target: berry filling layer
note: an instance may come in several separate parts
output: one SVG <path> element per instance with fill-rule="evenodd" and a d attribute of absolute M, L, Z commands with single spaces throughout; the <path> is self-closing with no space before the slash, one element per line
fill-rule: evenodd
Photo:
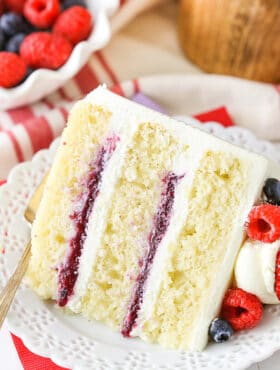
<path fill-rule="evenodd" d="M 59 306 L 65 306 L 73 293 L 75 284 L 78 276 L 79 261 L 87 235 L 87 228 L 90 216 L 93 210 L 94 205 L 99 193 L 103 173 L 105 168 L 116 148 L 119 137 L 113 135 L 106 140 L 99 150 L 95 159 L 91 164 L 86 179 L 83 180 L 82 185 L 85 190 L 80 194 L 76 200 L 78 205 L 70 217 L 74 224 L 75 234 L 70 240 L 69 242 L 67 254 L 64 262 L 60 267 L 58 273 L 58 299 L 57 301 Z"/>
<path fill-rule="evenodd" d="M 154 224 L 148 238 L 148 249 L 146 255 L 141 262 L 142 268 L 137 278 L 132 296 L 125 319 L 123 323 L 121 332 L 124 337 L 129 337 L 132 330 L 135 326 L 139 310 L 143 301 L 143 296 L 146 282 L 157 250 L 167 230 L 169 225 L 174 202 L 175 196 L 175 189 L 178 182 L 184 176 L 178 176 L 173 173 L 168 173 L 162 181 L 163 183 L 163 189 L 161 196 L 160 203 L 156 214 L 154 218 Z"/>

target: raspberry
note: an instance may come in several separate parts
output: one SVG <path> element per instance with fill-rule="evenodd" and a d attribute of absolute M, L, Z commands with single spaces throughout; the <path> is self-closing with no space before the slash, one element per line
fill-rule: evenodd
<path fill-rule="evenodd" d="M 33 25 L 39 28 L 47 28 L 51 26 L 59 15 L 60 9 L 59 0 L 27 0 L 24 6 L 24 14 L 28 21 Z"/>
<path fill-rule="evenodd" d="M 275 273 L 275 280 L 274 289 L 278 299 L 280 300 L 280 249 L 279 249 L 276 256 Z"/>
<path fill-rule="evenodd" d="M 229 322 L 234 330 L 239 331 L 237 330 L 249 329 L 255 327 L 259 323 L 262 318 L 263 314 L 263 307 L 258 297 L 239 288 L 234 289 L 229 289 L 226 294 L 223 301 L 222 308 L 222 318 Z"/>
<path fill-rule="evenodd" d="M 27 68 L 25 63 L 17 54 L 9 52 L 0 52 L 0 86 L 7 88 L 12 87 L 16 85 L 23 80 L 25 76 Z"/>
<path fill-rule="evenodd" d="M 72 46 L 69 41 L 61 36 L 45 32 L 36 32 L 27 36 L 23 41 L 20 48 L 20 54 L 30 68 L 43 68 L 56 69 L 62 66 L 66 61 L 69 57 L 72 51 Z"/>
<path fill-rule="evenodd" d="M 269 204 L 263 204 L 253 208 L 249 214 L 248 218 L 247 229 L 247 233 L 249 237 L 253 240 L 258 240 L 266 243 L 270 243 L 275 241 L 280 238 L 280 207 Z"/>
<path fill-rule="evenodd" d="M 92 29 L 92 19 L 91 15 L 88 10 L 80 6 L 74 6 L 61 13 L 55 23 L 53 28 L 53 32 L 60 35 L 65 37 L 74 45 L 83 40 L 87 39 Z"/>
<path fill-rule="evenodd" d="M 4 2 L 7 9 L 11 11 L 19 14 L 23 14 L 23 10 L 24 4 L 26 1 L 27 0 L 6 0 L 2 1 Z"/>

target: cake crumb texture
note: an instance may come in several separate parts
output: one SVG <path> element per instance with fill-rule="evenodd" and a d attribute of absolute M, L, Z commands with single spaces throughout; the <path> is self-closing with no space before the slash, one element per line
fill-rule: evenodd
<path fill-rule="evenodd" d="M 243 199 L 242 195 L 247 186 L 248 166 L 239 159 L 231 155 L 220 152 L 207 151 L 202 158 L 194 178 L 190 191 L 186 191 L 186 201 L 189 205 L 189 210 L 187 218 L 176 243 L 169 246 L 171 255 L 163 275 L 161 286 L 156 303 L 153 308 L 152 315 L 143 325 L 140 336 L 144 339 L 154 342 L 158 342 L 165 347 L 171 348 L 188 349 L 189 344 L 192 340 L 192 334 L 200 318 L 202 308 L 206 305 L 212 305 L 209 301 L 210 290 L 219 278 L 219 268 L 223 261 L 231 233 Z"/>
<path fill-rule="evenodd" d="M 128 149 L 120 177 L 114 191 L 106 222 L 106 227 L 93 269 L 87 292 L 82 301 L 83 314 L 91 319 L 101 320 L 116 329 L 120 329 L 125 316 L 128 303 L 131 296 L 133 287 L 141 266 L 141 259 L 144 255 L 147 247 L 148 234 L 151 229 L 154 217 L 159 201 L 161 193 L 161 180 L 173 166 L 174 159 L 179 151 L 187 150 L 187 146 L 179 143 L 167 129 L 160 125 L 151 123 L 140 124 Z"/>
<path fill-rule="evenodd" d="M 30 263 L 25 278 L 29 286 L 33 289 L 43 298 L 51 298 L 56 299 L 57 291 L 57 272 L 59 264 L 63 261 L 68 245 L 68 241 L 74 233 L 73 224 L 69 216 L 72 214 L 77 198 L 81 192 L 81 183 L 89 170 L 89 166 L 95 157 L 99 147 L 99 143 L 106 137 L 110 120 L 111 113 L 102 109 L 101 107 L 95 106 L 88 102 L 81 101 L 76 104 L 72 110 L 68 120 L 68 125 L 64 132 L 61 140 L 63 145 L 59 147 L 56 158 L 49 176 L 42 200 L 34 223 L 32 229 L 32 247 Z"/>

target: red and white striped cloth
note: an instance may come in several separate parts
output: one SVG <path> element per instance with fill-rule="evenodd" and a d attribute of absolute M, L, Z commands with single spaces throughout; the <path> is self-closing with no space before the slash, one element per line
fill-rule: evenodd
<path fill-rule="evenodd" d="M 5 180 L 12 168 L 18 163 L 30 159 L 34 153 L 43 148 L 47 148 L 55 137 L 60 135 L 65 124 L 68 113 L 74 101 L 82 97 L 95 87 L 102 83 L 112 86 L 114 91 L 125 96 L 130 96 L 141 90 L 142 80 L 139 76 L 161 74 L 182 73 L 192 75 L 187 83 L 176 80 L 176 88 L 169 94 L 178 94 L 176 113 L 192 114 L 211 110 L 206 114 L 196 116 L 202 121 L 212 120 L 219 121 L 226 127 L 235 123 L 252 129 L 260 137 L 280 140 L 280 87 L 241 80 L 224 78 L 203 80 L 196 74 L 200 72 L 196 67 L 184 59 L 177 43 L 175 19 L 176 11 L 174 2 L 160 8 L 141 16 L 122 32 L 115 36 L 108 46 L 103 50 L 93 54 L 90 60 L 75 77 L 62 88 L 34 105 L 8 111 L 0 111 L 0 183 Z M 52 370 L 61 369 L 49 360 L 33 354 L 25 348 L 20 339 L 10 336 L 5 329 L 0 334 L 0 368 L 12 370 L 19 370 L 15 367 L 4 366 L 1 357 L 6 351 L 4 346 L 10 346 L 14 344 L 24 370 L 38 370 L 45 369 Z M 168 95 L 164 98 L 160 97 L 161 84 L 152 87 L 152 97 L 160 103 L 165 103 L 168 110 Z M 124 80 L 129 80 L 124 84 L 119 83 Z"/>

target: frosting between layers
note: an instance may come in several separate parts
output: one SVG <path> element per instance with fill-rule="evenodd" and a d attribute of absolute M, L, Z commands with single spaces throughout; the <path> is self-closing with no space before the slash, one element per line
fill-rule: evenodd
<path fill-rule="evenodd" d="M 139 311 L 137 323 L 131 332 L 131 336 L 141 336 L 141 338 L 147 340 L 142 330 L 144 323 L 149 320 L 152 314 L 153 307 L 156 303 L 161 284 L 161 279 L 160 279 L 172 252 L 169 248 L 170 244 L 175 241 L 186 218 L 188 213 L 188 206 L 185 201 L 186 197 L 185 198 L 186 189 L 189 188 L 193 180 L 196 168 L 200 160 L 203 153 L 200 146 L 194 150 L 190 148 L 187 156 L 178 156 L 173 171 L 179 173 L 185 173 L 184 178 L 179 183 L 176 189 L 176 193 L 171 220 L 167 231 L 157 252 L 146 286 L 143 298 L 143 302 Z"/>
<path fill-rule="evenodd" d="M 68 308 L 77 313 L 81 311 L 81 298 L 86 294 L 88 281 L 92 273 L 92 267 L 95 262 L 96 254 L 99 248 L 106 223 L 106 218 L 109 204 L 116 184 L 121 173 L 126 151 L 127 151 L 133 136 L 138 129 L 138 125 L 126 124 L 126 120 L 116 116 L 113 114 L 110 119 L 108 131 L 113 132 L 120 138 L 121 145 L 118 145 L 106 167 L 103 173 L 103 179 L 100 189 L 100 193 L 95 203 L 94 210 L 89 217 L 88 228 L 89 232 L 85 240 L 82 254 L 80 258 L 77 281 L 76 281 L 74 294 L 70 298 L 67 304 Z M 108 113 L 110 110 L 108 106 Z"/>
<path fill-rule="evenodd" d="M 145 287 L 157 250 L 160 246 L 160 244 L 169 226 L 170 220 L 172 213 L 177 183 L 185 176 L 183 175 L 179 176 L 169 172 L 162 181 L 164 185 L 164 188 L 161 194 L 160 203 L 158 207 L 157 212 L 154 218 L 154 224 L 148 238 L 148 248 L 146 256 L 143 259 L 143 266 L 136 280 L 136 281 L 133 293 L 122 328 L 122 334 L 125 336 L 129 336 L 133 328 L 136 324 L 138 313 L 142 304 Z"/>
<path fill-rule="evenodd" d="M 67 304 L 69 297 L 73 294 L 74 288 L 78 275 L 79 263 L 88 231 L 88 224 L 90 215 L 93 210 L 95 202 L 98 196 L 103 175 L 104 170 L 107 164 L 115 150 L 119 138 L 114 134 L 106 139 L 104 143 L 99 150 L 96 157 L 89 166 L 89 171 L 86 178 L 82 180 L 83 192 L 78 195 L 78 206 L 69 217 L 73 222 L 75 226 L 75 236 L 70 239 L 63 264 L 59 267 L 58 274 L 58 297 L 57 301 L 60 306 L 64 306 Z"/>

